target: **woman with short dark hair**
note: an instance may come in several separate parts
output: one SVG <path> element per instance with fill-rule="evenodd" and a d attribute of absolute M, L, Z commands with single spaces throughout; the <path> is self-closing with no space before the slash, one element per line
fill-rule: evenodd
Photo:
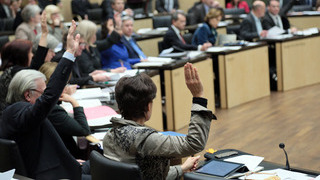
<path fill-rule="evenodd" d="M 174 157 L 179 158 L 189 156 L 197 153 L 203 150 L 206 144 L 210 127 L 211 119 L 215 118 L 211 111 L 206 108 L 207 104 L 207 99 L 203 98 L 203 88 L 196 69 L 188 62 L 185 66 L 185 77 L 187 86 L 193 96 L 193 101 L 191 117 L 188 133 L 186 137 L 180 136 L 170 136 L 157 133 L 157 131 L 144 125 L 151 117 L 153 100 L 155 98 L 157 89 L 150 77 L 145 74 L 140 74 L 133 77 L 124 77 L 120 79 L 116 86 L 115 93 L 116 99 L 122 118 L 112 118 L 111 120 L 113 127 L 107 131 L 103 141 L 104 154 L 107 158 L 118 161 L 137 164 L 142 172 L 143 179 L 176 179 L 182 176 L 183 173 L 195 169 L 200 156 L 188 158 L 184 164 L 176 166 L 170 166 L 170 158 Z"/>

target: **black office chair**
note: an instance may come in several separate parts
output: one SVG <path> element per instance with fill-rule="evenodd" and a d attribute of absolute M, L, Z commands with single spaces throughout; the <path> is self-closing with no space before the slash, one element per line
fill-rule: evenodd
<path fill-rule="evenodd" d="M 152 17 L 153 23 L 153 27 L 154 29 L 160 27 L 169 27 L 171 24 L 171 15 L 166 15 L 162 16 L 154 16 Z"/>
<path fill-rule="evenodd" d="M 95 150 L 91 152 L 90 159 L 90 168 L 92 179 L 93 180 L 109 179 L 111 180 L 115 179 L 128 180 L 141 180 L 142 176 L 139 168 L 136 164 L 132 164 L 121 162 L 111 160 L 105 157 Z"/>
<path fill-rule="evenodd" d="M 163 48 L 163 41 L 158 41 L 158 48 L 159 54 L 162 52 Z"/>
<path fill-rule="evenodd" d="M 184 34 L 183 37 L 183 38 L 187 44 L 191 44 L 192 42 L 193 34 L 191 33 L 186 33 L 188 34 Z"/>
<path fill-rule="evenodd" d="M 2 48 L 8 41 L 9 43 L 9 36 L 5 36 L 7 35 L 3 36 L 0 36 L 0 52 Z"/>
<path fill-rule="evenodd" d="M 96 8 L 94 9 L 88 9 L 87 11 L 88 15 L 88 19 L 96 23 L 99 23 L 100 25 L 102 18 L 103 10 L 100 8 Z"/>
<path fill-rule="evenodd" d="M 242 25 L 238 24 L 236 25 L 228 25 L 226 29 L 227 30 L 227 34 L 236 34 L 239 40 L 240 32 L 240 26 Z"/>
<path fill-rule="evenodd" d="M 312 11 L 312 6 L 308 5 L 294 5 L 292 8 L 293 11 L 296 12 L 308 11 Z"/>
<path fill-rule="evenodd" d="M 11 140 L 3 139 L 0 138 L 0 172 L 4 172 L 12 169 L 16 169 L 15 173 L 23 176 L 27 176 L 27 173 L 21 156 L 18 147 L 15 142 L 16 141 Z"/>
<path fill-rule="evenodd" d="M 228 8 L 224 9 L 224 14 L 227 15 L 235 15 L 246 14 L 245 11 L 245 9 L 231 8 L 226 9 Z"/>

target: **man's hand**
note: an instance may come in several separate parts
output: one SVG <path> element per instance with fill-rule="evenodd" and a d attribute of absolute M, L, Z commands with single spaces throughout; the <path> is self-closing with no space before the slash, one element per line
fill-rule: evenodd
<path fill-rule="evenodd" d="M 98 82 L 105 82 L 109 80 L 110 78 L 106 75 L 102 73 L 98 74 L 92 75 L 93 81 Z"/>
<path fill-rule="evenodd" d="M 122 73 L 126 71 L 126 67 L 117 67 L 119 68 L 111 69 L 110 72 L 115 73 Z"/>
<path fill-rule="evenodd" d="M 199 158 L 200 160 L 200 155 L 199 155 L 195 157 L 190 157 L 183 163 L 181 167 L 183 172 L 185 173 L 186 172 L 194 171 L 196 168 L 198 164 Z"/>
<path fill-rule="evenodd" d="M 72 24 L 70 28 L 69 29 L 67 37 L 67 46 L 66 51 L 73 54 L 74 56 L 74 53 L 78 50 L 79 46 L 80 33 L 75 36 L 74 37 L 74 33 L 76 29 L 76 24 L 74 20 L 72 20 Z"/>
<path fill-rule="evenodd" d="M 191 93 L 192 93 L 193 97 L 203 97 L 203 87 L 198 74 L 197 70 L 191 63 L 187 63 L 184 67 L 185 79 L 186 84 Z"/>
<path fill-rule="evenodd" d="M 110 35 L 114 29 L 113 19 L 108 19 L 106 25 L 108 27 L 106 27 L 108 30 L 108 34 Z"/>
<path fill-rule="evenodd" d="M 293 27 L 291 29 L 290 27 L 290 32 L 293 34 L 297 32 L 299 30 L 297 28 Z"/>
<path fill-rule="evenodd" d="M 261 30 L 260 37 L 264 37 L 262 38 L 267 37 L 268 31 L 267 30 L 263 30 L 262 32 Z"/>
<path fill-rule="evenodd" d="M 212 46 L 213 45 L 209 42 L 205 43 L 202 45 L 200 50 L 202 51 L 206 51 L 208 48 Z"/>

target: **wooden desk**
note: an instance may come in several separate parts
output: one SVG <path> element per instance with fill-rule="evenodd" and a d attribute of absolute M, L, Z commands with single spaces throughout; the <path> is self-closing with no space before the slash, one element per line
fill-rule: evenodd
<path fill-rule="evenodd" d="M 245 47 L 239 50 L 226 52 L 212 53 L 213 58 L 218 58 L 219 69 L 219 73 L 220 97 L 221 108 L 229 108 L 263 97 L 270 95 L 269 75 L 268 56 L 268 47 L 266 44 L 263 44 L 252 47 Z"/>
<path fill-rule="evenodd" d="M 320 14 L 318 15 L 288 15 L 288 19 L 292 27 L 296 27 L 301 30 L 314 27 L 320 28 Z"/>
<path fill-rule="evenodd" d="M 318 35 L 314 35 L 303 37 L 293 37 L 289 39 L 281 40 L 268 40 L 268 44 L 275 46 L 275 54 L 277 74 L 278 79 L 277 84 L 277 91 L 284 91 L 305 86 L 313 84 L 320 82 L 320 60 L 319 56 L 320 38 L 320 34 L 316 34 Z"/>
<path fill-rule="evenodd" d="M 213 70 L 212 65 L 212 60 L 205 55 L 201 57 L 190 60 L 179 60 L 171 64 L 160 67 L 142 67 L 148 69 L 159 69 L 161 74 L 163 74 L 164 78 L 163 80 L 164 88 L 163 87 L 164 92 L 161 94 L 165 95 L 165 106 L 166 114 L 167 130 L 175 131 L 189 124 L 191 114 L 190 110 L 192 103 L 192 96 L 185 84 L 184 71 L 184 64 L 189 61 L 193 63 L 195 67 L 197 67 L 200 77 L 204 87 L 204 97 L 208 99 L 208 108 L 214 112 L 215 107 L 214 98 Z"/>

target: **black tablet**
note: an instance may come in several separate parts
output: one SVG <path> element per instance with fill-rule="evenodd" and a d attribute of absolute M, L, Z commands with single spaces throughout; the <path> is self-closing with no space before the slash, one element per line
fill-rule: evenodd
<path fill-rule="evenodd" d="M 199 168 L 196 172 L 199 173 L 207 174 L 221 177 L 225 177 L 236 171 L 245 165 L 243 164 L 235 163 L 231 162 L 221 161 L 213 159 L 211 160 L 203 166 Z"/>

